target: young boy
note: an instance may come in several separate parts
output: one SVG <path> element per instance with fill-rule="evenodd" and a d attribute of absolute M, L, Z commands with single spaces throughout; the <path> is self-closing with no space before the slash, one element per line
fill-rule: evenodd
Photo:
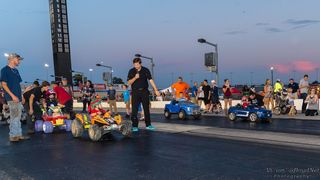
<path fill-rule="evenodd" d="M 296 114 L 295 110 L 294 101 L 295 97 L 293 93 L 293 89 L 292 88 L 288 88 L 287 90 L 288 94 L 288 102 L 290 106 L 290 110 L 288 114 L 288 116 L 294 116 L 296 115 L 295 112 Z"/>
<path fill-rule="evenodd" d="M 130 93 L 128 89 L 128 86 L 124 84 L 122 88 L 123 88 L 124 92 L 123 93 L 124 102 L 126 106 L 126 116 L 124 117 L 129 118 L 130 116 Z"/>
<path fill-rule="evenodd" d="M 117 90 L 113 89 L 113 85 L 111 83 L 109 86 L 109 90 L 107 91 L 107 95 L 110 108 L 110 110 L 113 114 L 113 112 L 117 114 L 119 112 L 117 112 L 116 97 L 116 91 Z M 113 110 L 114 108 L 114 112 Z"/>

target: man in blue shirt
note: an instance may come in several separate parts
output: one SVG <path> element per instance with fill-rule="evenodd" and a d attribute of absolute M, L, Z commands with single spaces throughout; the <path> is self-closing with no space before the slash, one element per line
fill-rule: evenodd
<path fill-rule="evenodd" d="M 194 86 L 192 88 L 191 102 L 197 104 L 198 104 L 197 100 L 198 90 L 197 84 L 198 86 L 197 82 L 194 82 Z"/>
<path fill-rule="evenodd" d="M 3 88 L 5 92 L 4 96 L 8 104 L 10 110 L 9 131 L 9 140 L 12 142 L 16 142 L 22 140 L 23 140 L 30 138 L 26 136 L 22 136 L 21 122 L 19 121 L 21 120 L 22 106 L 21 102 L 22 100 L 22 95 L 20 83 L 22 82 L 22 80 L 18 70 L 16 68 L 20 63 L 23 58 L 19 55 L 15 53 L 10 53 L 12 54 L 8 54 L 8 65 L 1 69 L 1 75 L 0 80 Z"/>

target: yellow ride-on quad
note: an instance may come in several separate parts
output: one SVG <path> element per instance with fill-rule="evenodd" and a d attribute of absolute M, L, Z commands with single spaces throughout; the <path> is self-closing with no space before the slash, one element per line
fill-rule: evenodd
<path fill-rule="evenodd" d="M 85 129 L 88 129 L 88 133 L 91 140 L 94 141 L 99 141 L 104 135 L 113 132 L 111 131 L 116 131 L 121 132 L 123 136 L 128 137 L 130 137 L 132 132 L 132 125 L 131 121 L 125 121 L 121 119 L 123 118 L 119 115 L 112 116 L 110 112 L 108 111 L 104 112 L 104 110 L 100 109 L 99 113 L 91 113 L 90 115 L 86 114 L 76 114 L 76 117 L 72 123 L 71 127 L 71 131 L 73 135 L 75 138 L 80 137 L 81 137 Z M 91 105 L 91 109 L 96 108 L 97 105 L 100 105 L 100 100 L 93 100 L 92 104 Z M 94 111 L 93 109 L 92 112 Z"/>

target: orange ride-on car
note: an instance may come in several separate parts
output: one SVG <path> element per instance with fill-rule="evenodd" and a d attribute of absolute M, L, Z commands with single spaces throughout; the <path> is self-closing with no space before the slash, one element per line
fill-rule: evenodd
<path fill-rule="evenodd" d="M 120 115 L 111 116 L 110 112 L 106 111 L 104 114 L 96 115 L 92 117 L 91 117 L 87 114 L 76 114 L 76 116 L 75 120 L 73 120 L 71 127 L 71 131 L 74 137 L 76 138 L 81 137 L 85 129 L 88 129 L 88 133 L 91 140 L 94 141 L 99 141 L 103 136 L 103 135 L 113 132 L 111 131 L 116 131 L 121 132 L 123 136 L 128 137 L 132 136 L 131 135 L 132 130 L 132 125 L 131 121 L 124 121 Z"/>

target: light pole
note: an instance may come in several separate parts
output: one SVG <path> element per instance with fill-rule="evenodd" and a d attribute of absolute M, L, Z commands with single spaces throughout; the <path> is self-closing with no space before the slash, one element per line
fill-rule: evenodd
<path fill-rule="evenodd" d="M 151 72 L 153 80 L 155 80 L 154 73 L 154 67 L 155 65 L 152 57 L 147 57 L 140 54 L 135 54 L 135 57 L 143 58 L 147 59 L 151 61 Z"/>
<path fill-rule="evenodd" d="M 193 73 L 191 71 L 190 76 L 191 80 L 191 84 L 190 84 L 192 87 L 193 83 Z"/>
<path fill-rule="evenodd" d="M 48 82 L 48 74 L 49 64 L 45 63 L 47 64 L 44 64 L 44 66 L 46 70 L 46 79 Z"/>
<path fill-rule="evenodd" d="M 216 44 L 211 43 L 202 38 L 201 38 L 197 40 L 199 41 L 197 42 L 201 43 L 205 43 L 207 44 L 215 47 L 216 59 L 217 57 L 216 61 L 217 59 L 216 66 L 216 82 L 218 86 L 219 84 L 219 80 L 218 65 L 218 45 Z"/>
<path fill-rule="evenodd" d="M 253 83 L 253 72 L 250 72 L 250 84 L 252 87 Z"/>
<path fill-rule="evenodd" d="M 89 69 L 90 75 L 90 80 L 93 81 L 92 79 L 92 75 L 93 69 L 91 68 Z"/>
<path fill-rule="evenodd" d="M 111 84 L 113 84 L 113 78 L 112 80 L 113 76 L 112 78 L 113 68 L 110 66 L 103 65 L 99 63 L 97 64 L 96 65 L 96 66 L 101 67 L 105 67 L 111 69 Z"/>
<path fill-rule="evenodd" d="M 171 82 L 172 80 L 171 84 L 173 84 L 174 80 L 174 72 L 171 72 Z"/>
<path fill-rule="evenodd" d="M 293 79 L 296 80 L 295 77 L 296 79 L 296 70 L 293 70 Z"/>
<path fill-rule="evenodd" d="M 273 87 L 274 81 L 274 73 L 273 75 L 274 71 L 274 67 L 270 67 L 271 75 L 271 79 L 272 85 Z"/>
<path fill-rule="evenodd" d="M 319 81 L 319 68 L 316 68 L 316 81 L 320 82 Z"/>

